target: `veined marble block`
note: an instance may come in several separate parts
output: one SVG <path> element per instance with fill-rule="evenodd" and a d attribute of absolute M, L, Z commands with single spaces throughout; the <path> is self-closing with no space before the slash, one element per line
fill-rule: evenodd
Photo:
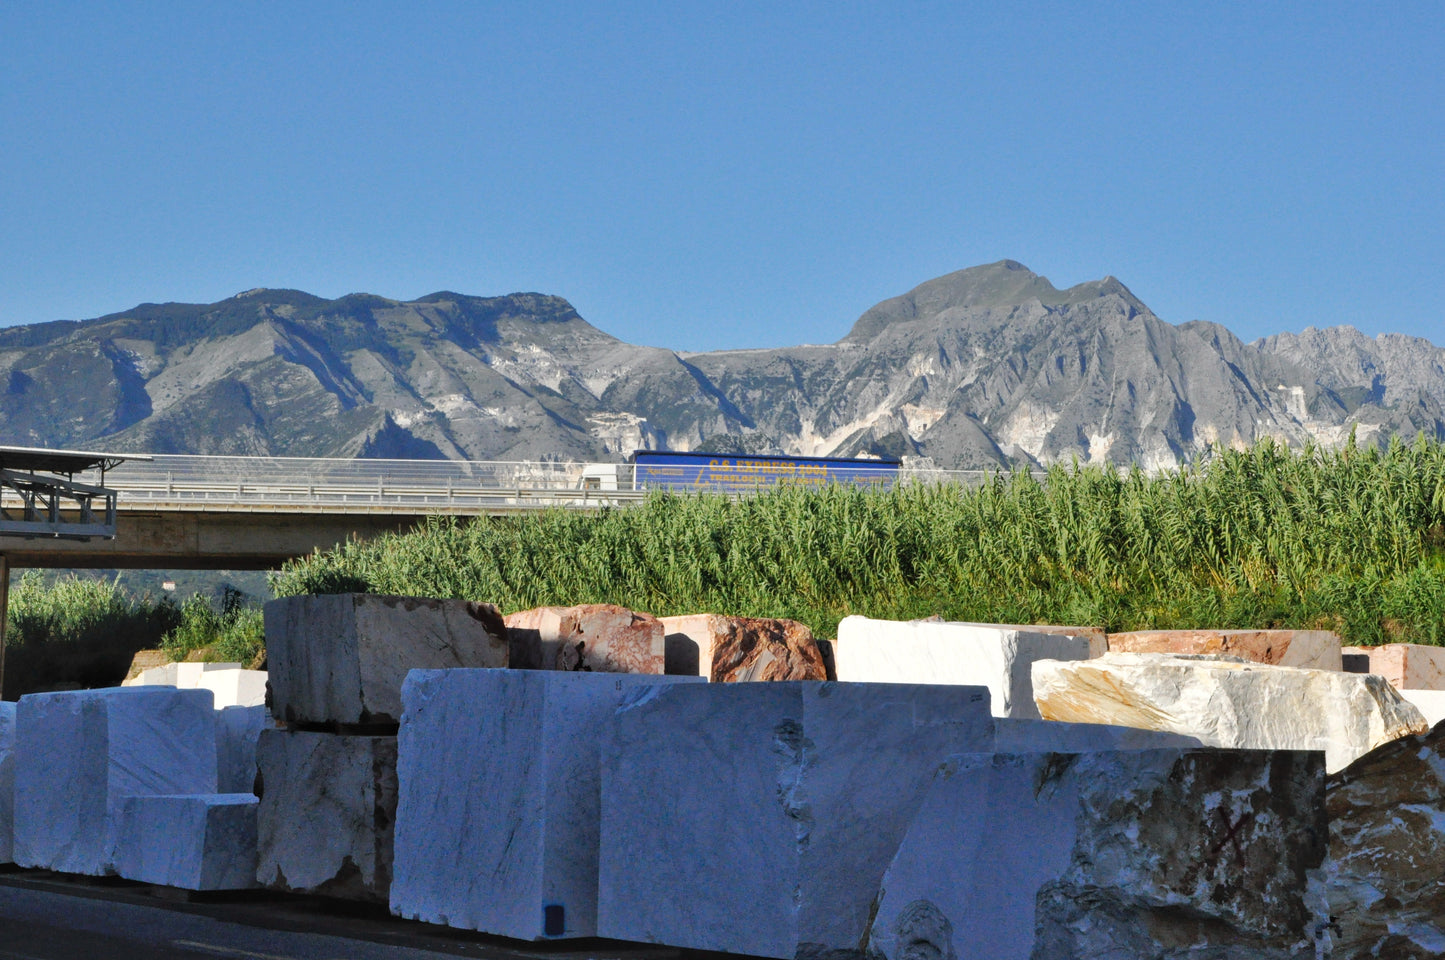
<path fill-rule="evenodd" d="M 1351 652 L 1367 654 L 1369 659 L 1369 672 L 1383 676 L 1399 690 L 1445 690 L 1445 648 L 1425 645 L 1401 643 L 1384 645 L 1372 648 L 1353 648 Z"/>
<path fill-rule="evenodd" d="M 122 877 L 142 882 L 199 891 L 244 889 L 256 886 L 257 839 L 256 818 L 258 799 L 250 792 L 213 794 L 128 797 L 123 802 L 115 843 L 115 872 Z"/>
<path fill-rule="evenodd" d="M 701 678 L 518 670 L 411 671 L 403 688 L 404 712 L 398 738 L 398 799 L 390 909 L 398 916 L 527 940 L 596 935 L 600 798 L 599 742 L 623 696 L 649 684 L 702 683 Z"/>
<path fill-rule="evenodd" d="M 995 734 L 994 751 L 1000 753 L 1074 753 L 1198 748 L 1204 746 L 1198 738 L 1167 732 L 1114 725 L 1011 718 L 995 718 Z"/>
<path fill-rule="evenodd" d="M 886 869 L 940 762 L 954 751 L 989 751 L 994 733 L 985 687 L 794 682 L 657 686 L 636 692 L 619 708 L 603 751 L 598 933 L 605 937 L 778 958 L 831 955 L 830 950 L 856 950 L 868 929 L 871 910 Z"/>
<path fill-rule="evenodd" d="M 667 671 L 671 674 L 701 676 L 713 682 L 796 680 L 827 680 L 826 669 L 822 655 L 809 627 L 791 620 L 735 617 L 712 614 L 660 618 L 665 632 Z"/>
<path fill-rule="evenodd" d="M 1085 660 L 1091 656 L 1091 638 L 1085 633 L 1049 632 L 1074 629 L 946 622 L 941 620 L 889 621 L 850 616 L 841 621 L 834 654 L 839 681 L 977 685 L 988 686 L 995 717 L 1040 718 L 1033 696 L 1031 664 L 1038 660 Z"/>
<path fill-rule="evenodd" d="M 665 637 L 661 621 L 651 615 L 608 604 L 586 604 L 570 607 L 542 607 L 507 615 L 505 621 L 511 640 L 513 666 L 530 669 L 607 672 L 661 675 L 665 673 Z"/>
<path fill-rule="evenodd" d="M 0 701 L 0 863 L 13 863 L 14 796 L 16 755 L 16 703 Z"/>
<path fill-rule="evenodd" d="M 1402 698 L 1417 708 L 1424 718 L 1427 725 L 1432 728 L 1445 719 L 1445 690 L 1408 689 L 1398 690 Z"/>
<path fill-rule="evenodd" d="M 261 790 L 257 819 L 258 839 L 257 881 L 262 885 L 277 890 L 320 894 L 345 899 L 387 904 L 392 871 L 393 835 L 397 803 L 396 736 L 360 736 L 268 729 L 262 731 L 256 748 Z"/>
<path fill-rule="evenodd" d="M 265 706 L 227 706 L 217 711 L 217 790 L 221 793 L 238 793 L 253 794 L 257 771 L 256 747 L 261 731 L 272 725 L 270 715 Z"/>
<path fill-rule="evenodd" d="M 991 960 L 1071 960 L 1089 957 L 1175 957 L 1208 946 L 1207 956 L 1233 960 L 1296 955 L 1288 951 L 1313 940 L 1315 921 L 1306 898 L 1307 874 L 1324 859 L 1326 830 L 1323 759 L 1319 753 L 1197 750 L 975 755 L 954 757 L 941 767 L 880 884 L 877 909 L 863 952 L 886 959 L 987 957 Z"/>
<path fill-rule="evenodd" d="M 209 691 L 146 686 L 34 694 L 22 697 L 16 706 L 15 826 L 14 859 L 19 865 L 79 874 L 104 875 L 112 871 L 113 830 L 118 822 L 124 797 L 162 794 L 215 792 L 217 779 L 216 716 Z"/>
<path fill-rule="evenodd" d="M 400 686 L 411 668 L 506 667 L 509 661 L 507 632 L 495 607 L 485 603 L 357 594 L 285 597 L 265 604 L 264 612 L 272 714 L 289 723 L 389 724 L 397 722 L 401 716 Z"/>
<path fill-rule="evenodd" d="M 1229 658 L 1179 655 L 1111 653 L 1085 662 L 1040 661 L 1033 666 L 1034 691 L 1040 711 L 1046 719 L 1090 723 L 1104 723 L 1166 731 L 1196 737 L 1209 746 L 1247 749 L 1324 750 L 1328 771 L 1338 770 L 1382 743 L 1427 729 L 1423 716 L 1380 676 L 1264 665 Z"/>
<path fill-rule="evenodd" d="M 1261 630 L 1239 629 L 1193 629 L 1140 631 L 1108 634 L 1108 652 L 1228 655 L 1256 663 L 1338 671 L 1342 669 L 1341 644 L 1338 635 L 1330 631 L 1281 629 Z"/>

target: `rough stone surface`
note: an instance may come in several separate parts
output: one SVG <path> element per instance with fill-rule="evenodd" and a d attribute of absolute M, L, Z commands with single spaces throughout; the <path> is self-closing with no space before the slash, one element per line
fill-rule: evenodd
<path fill-rule="evenodd" d="M 1368 672 L 1383 676 L 1399 690 L 1445 690 L 1445 648 L 1416 644 L 1401 643 L 1369 648 L 1356 648 L 1352 651 L 1368 655 L 1369 668 Z"/>
<path fill-rule="evenodd" d="M 0 701 L 0 863 L 13 863 L 14 798 L 16 755 L 16 706 L 14 702 Z"/>
<path fill-rule="evenodd" d="M 1313 947 L 1316 922 L 1306 899 L 1307 876 L 1324 858 L 1324 767 L 1319 753 L 1178 749 L 1125 752 L 978 754 L 950 758 L 939 771 L 882 882 L 866 952 L 886 959 L 987 956 L 991 960 L 1208 956 L 1216 960 L 1282 956 Z"/>
<path fill-rule="evenodd" d="M 115 849 L 115 872 L 126 879 L 199 891 L 247 889 L 256 886 L 257 837 L 256 816 L 258 801 L 250 792 L 125 798 L 117 830 Z"/>
<path fill-rule="evenodd" d="M 833 950 L 856 952 L 866 932 L 879 883 L 941 760 L 955 752 L 989 750 L 993 736 L 986 689 L 979 687 L 784 682 L 760 684 L 679 684 L 638 692 L 619 709 L 603 754 L 598 931 L 604 937 L 781 958 L 830 955 Z"/>
<path fill-rule="evenodd" d="M 292 723 L 395 724 L 401 716 L 400 687 L 411 668 L 504 667 L 509 663 L 507 632 L 495 607 L 485 603 L 358 594 L 286 597 L 266 603 L 264 610 L 272 714 Z"/>
<path fill-rule="evenodd" d="M 271 729 L 263 730 L 256 748 L 261 790 L 258 812 L 258 852 L 257 881 L 273 889 L 387 904 L 392 871 L 393 832 L 397 799 L 396 764 L 397 739 L 393 736 L 357 736 Z"/>
<path fill-rule="evenodd" d="M 660 618 L 665 632 L 667 672 L 706 677 L 712 682 L 795 680 L 828 680 L 822 653 L 809 628 L 792 620 L 735 617 L 712 614 Z"/>
<path fill-rule="evenodd" d="M 623 696 L 648 684 L 702 682 L 700 678 L 510 670 L 412 671 L 402 691 L 405 708 L 398 739 L 398 801 L 391 911 L 398 916 L 527 940 L 596 935 L 599 825 L 601 813 L 599 733 L 609 725 Z"/>
<path fill-rule="evenodd" d="M 1442 723 L 1425 734 L 1403 737 L 1380 747 L 1328 778 L 1326 799 L 1330 825 L 1329 855 L 1323 872 L 1335 957 L 1445 958 L 1445 800 L 1445 727 Z"/>
<path fill-rule="evenodd" d="M 1033 667 L 1035 696 L 1044 719 L 1111 724 L 1167 731 L 1196 737 L 1209 746 L 1250 749 L 1324 750 L 1329 771 L 1338 770 L 1382 743 L 1427 729 L 1422 715 L 1379 676 L 1262 665 L 1225 658 L 1183 655 L 1110 653 L 1101 658 L 1082 662 L 1040 661 Z"/>
<path fill-rule="evenodd" d="M 940 620 L 890 621 L 851 616 L 841 621 L 835 651 L 837 675 L 840 681 L 980 685 L 989 687 L 994 715 L 1002 717 L 1040 718 L 1034 702 L 1030 665 L 1037 660 L 1085 660 L 1091 656 L 1091 642 L 1088 635 L 1050 632 L 1072 629 L 946 622 Z"/>
<path fill-rule="evenodd" d="M 1001 753 L 1035 753 L 1046 752 L 1069 753 L 1195 748 L 1203 746 L 1198 738 L 1160 731 L 1092 723 L 1070 723 L 1054 721 L 996 717 L 994 751 Z"/>
<path fill-rule="evenodd" d="M 1256 663 L 1338 671 L 1342 669 L 1340 637 L 1331 631 L 1277 629 L 1271 630 L 1215 629 L 1142 631 L 1108 634 L 1107 645 L 1108 652 L 1228 655 Z"/>
<path fill-rule="evenodd" d="M 100 876 L 111 872 L 113 836 L 124 797 L 180 793 L 214 793 L 217 781 L 216 718 L 209 691 L 151 687 L 116 688 L 26 695 L 16 704 L 16 737 L 14 859 L 18 865 Z"/>
<path fill-rule="evenodd" d="M 510 638 L 514 666 L 529 669 L 630 673 L 660 675 L 665 674 L 665 635 L 661 621 L 655 617 L 610 604 L 587 604 L 569 607 L 543 607 L 511 614 L 504 618 Z"/>
<path fill-rule="evenodd" d="M 227 706 L 217 711 L 217 790 L 221 793 L 238 793 L 253 794 L 257 771 L 256 747 L 261 731 L 271 725 L 270 715 L 264 706 Z"/>

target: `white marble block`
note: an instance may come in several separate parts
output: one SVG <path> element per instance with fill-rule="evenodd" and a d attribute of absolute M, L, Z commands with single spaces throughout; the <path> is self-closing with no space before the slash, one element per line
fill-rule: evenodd
<path fill-rule="evenodd" d="M 993 750 L 999 753 L 1033 753 L 1046 752 L 1069 753 L 1197 748 L 1205 745 L 1197 738 L 1175 733 L 1114 725 L 1011 718 L 995 718 L 995 740 Z"/>
<path fill-rule="evenodd" d="M 102 876 L 112 871 L 112 836 L 124 797 L 180 793 L 214 793 L 217 781 L 216 716 L 209 691 L 153 687 L 114 688 L 35 694 L 22 697 L 16 706 L 17 760 L 15 771 L 15 862 L 22 866 Z"/>
<path fill-rule="evenodd" d="M 122 686 L 163 685 L 187 689 L 193 689 L 203 685 L 202 678 L 206 672 L 227 669 L 239 669 L 242 665 L 237 662 L 170 662 L 144 670 L 135 676 L 122 682 Z"/>
<path fill-rule="evenodd" d="M 940 762 L 954 751 L 990 751 L 994 733 L 985 687 L 786 681 L 758 683 L 656 686 L 632 695 L 618 711 L 603 750 L 598 932 L 603 937 L 781 958 L 855 949 L 865 934 L 881 878 Z"/>
<path fill-rule="evenodd" d="M 289 723 L 395 724 L 401 716 L 400 687 L 411 668 L 508 667 L 508 632 L 495 606 L 483 603 L 360 594 L 283 597 L 265 604 L 264 613 L 272 714 Z"/>
<path fill-rule="evenodd" d="M 1408 689 L 1398 690 L 1402 698 L 1416 707 L 1424 718 L 1427 725 L 1432 728 L 1445 719 L 1445 690 L 1425 689 Z"/>
<path fill-rule="evenodd" d="M 892 621 L 850 616 L 840 622 L 834 653 L 838 681 L 978 685 L 988 686 L 995 717 L 1039 718 L 1032 690 L 1031 665 L 1038 660 L 1087 660 L 1096 642 L 1084 628 L 1074 634 L 1062 632 L 1074 628 L 1017 626 L 947 622 L 939 620 Z"/>
<path fill-rule="evenodd" d="M 253 794 L 257 770 L 256 747 L 261 731 L 271 725 L 270 714 L 264 706 L 228 706 L 217 710 L 217 762 L 218 766 L 217 789 L 219 793 L 238 793 Z"/>
<path fill-rule="evenodd" d="M 306 731 L 263 729 L 256 748 L 260 788 L 257 881 L 272 889 L 386 904 L 391 880 L 394 820 L 396 812 L 396 736 L 339 735 Z"/>
<path fill-rule="evenodd" d="M 1033 664 L 1035 696 L 1042 715 L 1049 720 L 1113 724 L 1173 732 L 1198 738 L 1206 745 L 1226 748 L 1325 751 L 1328 771 L 1338 770 L 1382 743 L 1428 729 L 1421 713 L 1380 676 L 1257 664 L 1233 658 L 1182 655 L 1110 653 L 1101 658 L 1075 662 L 1043 661 Z"/>
<path fill-rule="evenodd" d="M 206 671 L 201 674 L 196 686 L 212 691 L 216 708 L 235 706 L 250 707 L 265 705 L 268 671 L 233 668 Z"/>
<path fill-rule="evenodd" d="M 1314 923 L 1306 897 L 1307 878 L 1324 860 L 1327 832 L 1322 755 L 1316 752 L 1192 750 L 976 755 L 951 758 L 939 771 L 880 884 L 875 916 L 860 952 L 879 960 L 986 957 L 990 960 L 1072 960 L 1087 957 L 1127 958 L 1201 955 L 1237 960 L 1294 955 L 1290 950 L 1313 939 Z"/>
<path fill-rule="evenodd" d="M 0 701 L 0 863 L 13 863 L 14 787 L 15 780 L 16 706 L 14 702 Z"/>
<path fill-rule="evenodd" d="M 257 839 L 256 816 L 258 801 L 250 792 L 213 794 L 130 797 L 124 799 L 115 838 L 115 873 L 121 877 L 142 882 L 199 891 L 247 889 L 256 886 Z"/>
<path fill-rule="evenodd" d="M 624 695 L 648 684 L 690 682 L 701 685 L 703 678 L 549 671 L 447 670 L 411 672 L 403 688 L 404 711 L 398 738 L 398 801 L 390 907 L 398 916 L 527 940 L 596 935 L 600 798 L 599 742 Z"/>

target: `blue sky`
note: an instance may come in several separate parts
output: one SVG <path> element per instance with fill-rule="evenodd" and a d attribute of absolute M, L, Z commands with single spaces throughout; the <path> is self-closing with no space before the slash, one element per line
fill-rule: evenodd
<path fill-rule="evenodd" d="M 443 289 L 486 296 L 530 289 L 568 297 L 591 323 L 630 341 L 690 350 L 833 341 L 871 304 L 950 270 L 1011 257 L 1062 286 L 1115 274 L 1167 321 L 1216 320 L 1244 337 L 1342 323 L 1445 340 L 1439 317 L 1445 257 L 1445 6 L 1434 4 L 534 3 L 11 3 L 0 7 L 0 324 L 92 317 L 151 300 L 213 301 L 254 286 L 295 287 L 328 297 L 359 290 L 404 299 Z"/>

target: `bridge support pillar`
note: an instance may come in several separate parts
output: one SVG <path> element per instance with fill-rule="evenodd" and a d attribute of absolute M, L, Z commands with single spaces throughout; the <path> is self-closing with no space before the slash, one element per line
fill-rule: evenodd
<path fill-rule="evenodd" d="M 7 554 L 0 552 L 0 699 L 3 699 L 5 650 L 6 638 L 6 623 L 8 619 L 8 601 L 10 574 L 9 559 Z"/>

